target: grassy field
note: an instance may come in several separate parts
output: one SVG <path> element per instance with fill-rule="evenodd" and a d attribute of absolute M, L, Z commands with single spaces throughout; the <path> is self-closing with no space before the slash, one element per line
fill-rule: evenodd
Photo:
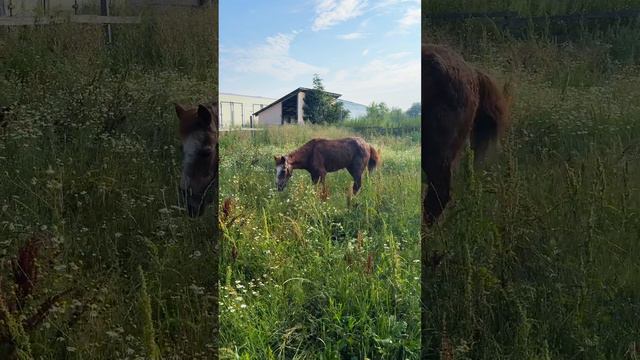
<path fill-rule="evenodd" d="M 476 0 L 472 1 L 460 0 L 422 0 L 422 8 L 425 13 L 485 12 L 493 12 L 512 11 L 524 16 L 564 15 L 582 12 L 636 10 L 640 7 L 640 1 L 636 0 L 609 0 L 605 1 L 599 0 L 538 0 L 534 1 L 524 0 Z"/>
<path fill-rule="evenodd" d="M 419 234 L 420 212 L 419 141 L 403 137 L 367 137 L 367 141 L 382 150 L 383 166 L 364 181 L 362 191 L 351 199 L 346 195 L 353 181 L 346 171 L 328 174 L 329 199 L 322 201 L 305 170 L 296 170 L 285 191 L 279 194 L 275 188 L 275 167 L 273 156 L 286 154 L 314 137 L 335 138 L 354 134 L 347 130 L 333 127 L 285 126 L 251 134 L 234 132 L 223 135 L 221 139 L 221 198 L 230 199 L 221 217 L 224 233 L 221 263 L 221 358 L 226 359 L 364 359 L 415 359 L 419 357 L 420 342 L 419 307 Z"/>
<path fill-rule="evenodd" d="M 114 26 L 114 44 L 105 47 L 100 27 L 63 25 L 5 31 L 0 34 L 0 105 L 11 107 L 0 130 L 0 359 L 10 358 L 11 353 L 21 359 L 203 359 L 212 357 L 214 318 L 209 290 L 216 282 L 211 235 L 213 218 L 190 220 L 176 206 L 180 156 L 174 100 L 188 104 L 211 100 L 217 90 L 216 53 L 211 8 L 164 14 L 149 14 L 139 26 Z"/>
<path fill-rule="evenodd" d="M 519 41 L 505 36 L 483 36 L 496 30 L 475 31 L 451 26 L 428 28 L 431 42 L 449 44 L 476 65 L 495 75 L 501 82 L 510 81 L 515 91 L 513 114 L 514 126 L 501 154 L 479 169 L 467 166 L 470 159 L 466 158 L 456 176 L 453 206 L 448 209 L 441 224 L 428 233 L 428 255 L 445 254 L 442 263 L 429 269 L 426 280 L 429 296 L 425 299 L 428 310 L 427 347 L 432 358 L 455 359 L 634 359 L 640 356 L 640 188 L 640 100 L 638 60 L 616 51 L 624 48 L 626 34 L 638 31 L 633 26 L 614 29 L 607 33 L 587 33 L 568 42 L 559 43 L 539 32 Z"/>

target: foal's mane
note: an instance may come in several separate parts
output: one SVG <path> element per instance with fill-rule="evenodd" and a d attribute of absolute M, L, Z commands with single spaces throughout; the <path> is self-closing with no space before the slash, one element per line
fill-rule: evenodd
<path fill-rule="evenodd" d="M 288 153 L 287 158 L 289 163 L 293 165 L 301 165 L 306 163 L 311 155 L 312 152 L 318 139 L 317 138 L 309 141 L 303 145 L 292 152 Z"/>

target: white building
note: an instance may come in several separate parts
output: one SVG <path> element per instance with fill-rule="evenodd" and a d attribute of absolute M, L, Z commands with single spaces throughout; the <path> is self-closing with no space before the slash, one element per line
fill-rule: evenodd
<path fill-rule="evenodd" d="M 228 93 L 219 93 L 220 125 L 220 129 L 239 128 L 254 128 L 258 126 L 279 125 L 290 123 L 304 124 L 304 101 L 306 92 L 312 90 L 308 88 L 300 87 L 285 95 L 277 100 L 272 98 Z M 326 92 L 331 96 L 338 101 L 342 102 L 346 110 L 350 112 L 350 118 L 357 118 L 366 114 L 366 106 L 348 101 L 337 99 L 342 95 L 335 93 Z"/>
<path fill-rule="evenodd" d="M 264 125 L 281 125 L 287 123 L 293 123 L 304 124 L 304 100 L 306 92 L 313 90 L 308 88 L 300 87 L 291 92 L 254 113 L 254 116 L 257 116 L 259 124 Z M 324 92 L 336 99 L 341 96 L 341 94 L 326 92 Z"/>
<path fill-rule="evenodd" d="M 254 127 L 258 125 L 256 117 L 253 114 L 272 103 L 276 99 L 257 96 L 251 96 L 228 93 L 219 93 L 220 126 L 222 129 L 246 127 Z"/>

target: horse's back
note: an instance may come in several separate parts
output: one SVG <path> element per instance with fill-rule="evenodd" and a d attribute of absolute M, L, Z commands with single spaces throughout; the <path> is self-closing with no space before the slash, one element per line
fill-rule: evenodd
<path fill-rule="evenodd" d="M 359 137 L 347 137 L 343 138 L 337 139 L 315 138 L 311 140 L 306 144 L 320 145 L 321 148 L 325 148 L 329 149 L 338 150 L 346 148 L 361 148 L 366 149 L 369 145 L 363 138 Z"/>
<path fill-rule="evenodd" d="M 329 172 L 351 167 L 356 162 L 363 161 L 368 156 L 369 144 L 360 137 L 347 137 L 339 139 L 313 139 L 315 157 L 320 161 Z"/>
<path fill-rule="evenodd" d="M 477 74 L 474 68 L 465 62 L 461 55 L 446 47 L 427 44 L 423 46 L 422 64 L 423 74 L 422 91 L 425 99 L 424 104 L 435 106 L 441 106 L 445 105 L 454 109 L 460 109 L 466 107 L 472 101 L 478 90 Z"/>

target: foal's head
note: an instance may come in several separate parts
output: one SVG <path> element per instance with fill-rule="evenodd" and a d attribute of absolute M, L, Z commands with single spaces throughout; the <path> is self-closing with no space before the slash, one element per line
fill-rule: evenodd
<path fill-rule="evenodd" d="M 283 191 L 292 174 L 293 169 L 286 156 L 275 156 L 276 172 L 276 177 L 275 181 L 276 185 L 278 191 Z"/>
<path fill-rule="evenodd" d="M 217 102 L 211 107 L 200 105 L 196 108 L 186 109 L 179 105 L 175 105 L 176 112 L 180 122 L 180 135 L 182 143 L 182 173 L 180 183 L 180 201 L 185 204 L 190 217 L 197 217 L 202 215 L 206 206 L 214 201 L 215 182 L 217 178 L 218 154 L 218 119 Z"/>

